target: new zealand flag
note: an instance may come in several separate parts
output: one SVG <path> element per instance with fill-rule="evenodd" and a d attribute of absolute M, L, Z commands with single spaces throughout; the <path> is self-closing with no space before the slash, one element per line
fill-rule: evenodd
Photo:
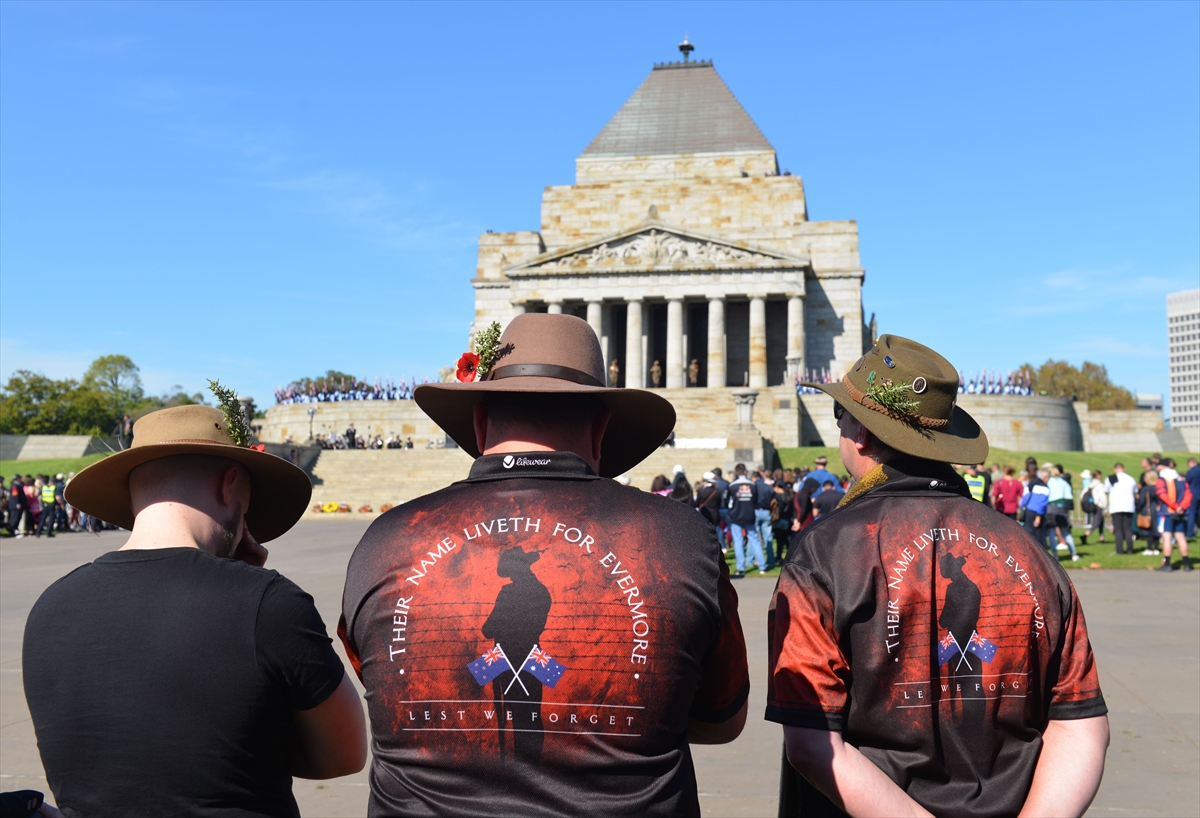
<path fill-rule="evenodd" d="M 505 671 L 513 668 L 498 642 L 494 647 L 487 651 L 479 658 L 468 664 L 468 668 L 480 686 L 487 684 Z"/>
<path fill-rule="evenodd" d="M 560 664 L 535 645 L 521 670 L 528 673 L 548 687 L 553 688 L 567 669 L 564 665 Z"/>
<path fill-rule="evenodd" d="M 990 663 L 994 657 L 997 650 L 998 646 L 981 636 L 977 632 L 973 632 L 966 648 L 966 650 L 978 656 L 986 663 Z"/>
<path fill-rule="evenodd" d="M 953 635 L 949 632 L 938 642 L 938 655 L 939 665 L 944 664 L 959 653 L 959 648 Z"/>

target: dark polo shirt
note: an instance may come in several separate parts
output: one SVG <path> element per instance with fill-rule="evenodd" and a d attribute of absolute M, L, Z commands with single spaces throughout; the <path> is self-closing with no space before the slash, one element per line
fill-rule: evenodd
<path fill-rule="evenodd" d="M 749 681 L 737 602 L 712 526 L 692 508 L 600 478 L 574 453 L 538 453 L 479 457 L 466 480 L 387 512 L 371 526 L 353 554 L 348 569 L 340 632 L 367 691 L 373 735 L 370 815 L 699 815 L 695 777 L 687 739 L 688 717 L 719 724 L 736 714 L 748 697 Z"/>

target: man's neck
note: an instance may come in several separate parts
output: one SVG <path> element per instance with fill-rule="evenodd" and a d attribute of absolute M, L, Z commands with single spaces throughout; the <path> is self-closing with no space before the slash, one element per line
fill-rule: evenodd
<path fill-rule="evenodd" d="M 135 519 L 134 527 L 129 538 L 120 550 L 149 550 L 169 548 L 193 548 L 213 555 L 226 556 L 229 549 L 225 533 L 215 521 L 192 508 L 173 503 L 158 503 L 143 509 Z"/>

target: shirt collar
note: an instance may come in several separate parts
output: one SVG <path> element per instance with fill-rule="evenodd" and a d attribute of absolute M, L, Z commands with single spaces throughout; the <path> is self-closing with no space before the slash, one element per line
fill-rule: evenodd
<path fill-rule="evenodd" d="M 572 452 L 551 452 L 537 451 L 487 455 L 482 455 L 474 461 L 468 477 L 461 482 L 479 482 L 510 478 L 535 478 L 588 480 L 601 479 L 580 456 Z"/>

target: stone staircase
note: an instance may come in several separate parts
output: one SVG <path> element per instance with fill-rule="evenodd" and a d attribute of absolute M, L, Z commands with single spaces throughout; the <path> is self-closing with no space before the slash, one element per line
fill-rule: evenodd
<path fill-rule="evenodd" d="M 473 460 L 460 449 L 322 450 L 312 469 L 313 488 L 312 503 L 335 502 L 348 504 L 355 510 L 365 503 L 377 511 L 383 503 L 399 504 L 431 492 L 467 476 Z"/>
<path fill-rule="evenodd" d="M 312 503 L 347 503 L 354 510 L 369 504 L 377 513 L 383 503 L 398 504 L 432 492 L 466 476 L 473 460 L 460 449 L 408 450 L 323 450 L 312 468 L 313 488 Z M 663 474 L 671 479 L 674 464 L 682 465 L 693 484 L 705 471 L 720 465 L 728 475 L 732 473 L 732 463 L 727 461 L 732 450 L 683 449 L 663 448 L 653 453 L 629 472 L 632 485 L 648 491 L 655 474 Z M 338 515 L 314 515 L 310 513 L 308 517 Z"/>

